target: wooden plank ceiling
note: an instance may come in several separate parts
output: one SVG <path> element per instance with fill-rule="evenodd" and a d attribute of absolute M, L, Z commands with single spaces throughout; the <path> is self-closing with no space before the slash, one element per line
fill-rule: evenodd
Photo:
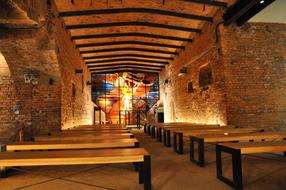
<path fill-rule="evenodd" d="M 204 24 L 213 22 L 213 17 L 219 8 L 225 8 L 227 0 L 56 0 L 55 3 L 60 16 L 64 21 L 66 30 L 69 30 L 71 37 L 88 67 L 92 73 L 99 73 L 119 71 L 159 72 L 172 62 L 180 52 L 184 50 L 187 43 L 191 43 L 196 34 L 200 34 Z"/>

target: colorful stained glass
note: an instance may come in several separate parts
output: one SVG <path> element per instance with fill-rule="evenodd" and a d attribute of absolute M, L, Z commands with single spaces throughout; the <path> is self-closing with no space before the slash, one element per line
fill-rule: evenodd
<path fill-rule="evenodd" d="M 122 72 L 124 73 L 100 74 L 94 74 L 92 77 L 92 83 L 93 101 L 105 112 L 108 122 L 113 123 L 135 123 L 134 114 L 138 112 L 138 111 L 145 112 L 152 108 L 159 98 L 159 90 L 158 75 L 151 73 L 136 73 Z"/>

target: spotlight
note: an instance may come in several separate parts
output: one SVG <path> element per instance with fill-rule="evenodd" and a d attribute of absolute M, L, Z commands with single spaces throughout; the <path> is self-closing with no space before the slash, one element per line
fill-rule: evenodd
<path fill-rule="evenodd" d="M 260 2 L 260 4 L 262 4 L 266 1 L 262 0 Z"/>

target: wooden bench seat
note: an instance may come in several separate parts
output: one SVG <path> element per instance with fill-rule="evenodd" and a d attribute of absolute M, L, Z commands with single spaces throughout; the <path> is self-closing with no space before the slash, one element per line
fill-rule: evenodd
<path fill-rule="evenodd" d="M 90 130 L 105 129 L 115 130 L 120 129 L 128 129 L 125 127 L 76 127 L 76 128 L 62 129 L 67 131 L 70 130 L 76 130 L 74 131 L 81 130 Z"/>
<path fill-rule="evenodd" d="M 204 166 L 204 144 L 207 143 L 229 142 L 232 141 L 244 141 L 265 140 L 282 140 L 286 139 L 286 132 L 259 132 L 261 133 L 256 133 L 236 134 L 230 134 L 226 135 L 222 134 L 209 135 L 211 134 L 199 135 L 191 136 L 190 139 L 190 160 L 196 163 L 200 166 Z M 198 150 L 197 148 L 198 156 L 198 160 L 195 160 L 195 155 L 194 144 L 197 143 L 198 145 Z"/>
<path fill-rule="evenodd" d="M 188 125 L 174 126 L 170 126 L 162 128 L 161 127 L 157 128 L 157 137 L 160 142 L 162 142 L 162 134 L 163 132 L 163 137 L 167 139 L 171 134 L 172 131 L 179 130 L 192 129 L 190 130 L 197 129 L 210 129 L 223 128 L 226 126 L 212 125 L 204 125 L 198 124 L 200 125 Z"/>
<path fill-rule="evenodd" d="M 132 138 L 135 136 L 131 133 L 117 133 L 113 134 L 109 133 L 104 133 L 106 134 L 79 134 L 61 135 L 43 135 L 34 137 L 34 141 L 53 141 L 57 140 L 61 141 L 68 140 L 90 140 L 105 139 L 110 138 L 117 139 L 128 138 Z"/>
<path fill-rule="evenodd" d="M 243 187 L 242 176 L 241 155 L 242 154 L 268 153 L 279 152 L 284 152 L 284 156 L 285 156 L 286 146 L 286 141 L 262 141 L 260 142 L 252 142 L 230 143 L 221 143 L 216 145 L 216 162 L 217 174 L 217 178 L 231 186 L 235 188 L 236 189 L 242 189 Z M 233 181 L 223 176 L 222 167 L 222 152 L 223 152 L 231 154 L 232 158 L 233 180 Z"/>
<path fill-rule="evenodd" d="M 210 125 L 194 125 L 192 126 L 181 126 L 169 128 L 164 128 L 163 133 L 164 140 L 164 144 L 169 147 L 171 146 L 171 138 L 172 132 L 176 131 L 180 131 L 179 132 L 191 130 L 191 131 L 196 130 L 216 129 L 225 129 L 232 128 L 228 126 Z M 158 134 L 161 135 L 161 132 Z"/>
<path fill-rule="evenodd" d="M 130 130 L 126 129 L 92 129 L 88 130 L 63 130 L 59 132 L 52 132 L 49 134 L 65 133 L 123 133 L 130 132 Z"/>
<path fill-rule="evenodd" d="M 112 148 L 133 147 L 139 147 L 139 141 L 135 138 L 129 138 L 127 139 L 105 139 L 89 141 L 53 141 L 41 142 L 43 141 L 37 142 L 21 142 L 10 144 L 6 144 L 4 148 L 7 151 L 13 151 L 44 150 L 50 150 L 71 149 L 91 149 L 108 148 Z"/>
<path fill-rule="evenodd" d="M 150 135 L 155 134 L 155 132 L 157 128 L 161 128 L 175 126 L 189 125 L 193 125 L 195 123 L 183 122 L 171 122 L 169 123 L 145 123 L 144 128 L 144 132 L 149 134 Z"/>
<path fill-rule="evenodd" d="M 196 130 L 178 130 L 173 132 L 173 136 L 174 150 L 176 152 L 179 154 L 183 154 L 183 137 L 188 137 L 187 140 L 191 136 L 207 134 L 222 134 L 220 135 L 226 134 L 230 134 L 249 133 L 260 132 L 264 131 L 264 129 L 250 128 L 217 128 L 215 129 Z"/>
<path fill-rule="evenodd" d="M 21 152 L 0 152 L 0 167 L 3 174 L 6 167 L 31 166 L 45 166 L 68 165 L 107 164 L 120 163 L 136 163 L 139 170 L 139 183 L 144 183 L 144 190 L 151 190 L 151 158 L 149 153 L 143 148 L 126 148 L 122 149 L 110 149 L 88 150 L 71 150 L 49 151 L 41 151 L 29 152 L 25 151 Z"/>
<path fill-rule="evenodd" d="M 64 129 L 62 130 L 86 130 L 101 129 L 127 129 L 125 125 L 82 125 L 80 126 L 75 126 L 70 128 Z"/>

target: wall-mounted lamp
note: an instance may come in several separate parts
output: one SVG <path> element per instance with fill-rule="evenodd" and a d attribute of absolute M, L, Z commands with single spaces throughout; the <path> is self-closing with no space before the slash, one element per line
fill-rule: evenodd
<path fill-rule="evenodd" d="M 24 77 L 25 83 L 31 83 L 35 85 L 36 84 L 38 84 L 38 80 L 39 76 L 37 73 L 30 72 L 26 74 L 24 74 Z"/>
<path fill-rule="evenodd" d="M 179 72 L 178 75 L 179 77 L 184 75 L 187 74 L 187 68 L 186 67 L 182 67 Z"/>
<path fill-rule="evenodd" d="M 83 74 L 83 70 L 81 69 L 75 69 L 75 74 Z"/>
<path fill-rule="evenodd" d="M 92 85 L 92 82 L 88 81 L 86 81 L 86 85 Z"/>
<path fill-rule="evenodd" d="M 165 79 L 164 84 L 165 85 L 169 84 L 170 82 L 170 80 L 169 79 Z"/>

